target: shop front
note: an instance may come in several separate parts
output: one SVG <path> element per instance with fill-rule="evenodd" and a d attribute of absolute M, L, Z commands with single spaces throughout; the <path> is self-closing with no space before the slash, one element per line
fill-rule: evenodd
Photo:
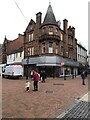
<path fill-rule="evenodd" d="M 63 59 L 63 63 L 60 69 L 59 74 L 60 77 L 66 76 L 70 76 L 74 75 L 76 77 L 77 74 L 78 76 L 78 71 L 79 63 L 75 61 L 68 59 Z"/>
<path fill-rule="evenodd" d="M 79 63 L 78 72 L 78 74 L 81 74 L 83 70 L 84 71 L 88 69 L 88 67 L 87 63 Z"/>
<path fill-rule="evenodd" d="M 28 60 L 24 59 L 23 62 L 23 63 L 25 67 L 24 66 L 24 69 L 27 65 L 30 72 L 33 68 L 33 70 L 38 70 L 39 74 L 43 69 L 46 73 L 47 77 L 54 77 L 52 78 L 57 77 L 61 77 L 65 75 L 69 76 L 73 74 L 76 75 L 78 74 L 78 70 L 77 66 L 78 68 L 78 63 L 75 61 L 67 59 L 61 58 L 63 57 L 55 56 L 42 56 L 38 57 L 33 57 L 29 58 L 28 63 L 28 65 L 26 61 Z"/>
<path fill-rule="evenodd" d="M 47 77 L 59 77 L 59 70 L 61 66 L 61 64 L 62 58 L 55 56 L 40 56 L 38 57 L 34 57 L 28 58 L 28 65 L 27 63 L 27 59 L 23 59 L 22 63 L 24 66 L 24 68 L 25 72 L 24 72 L 26 76 L 26 71 L 27 67 L 27 65 L 30 72 L 33 68 L 33 70 L 36 70 L 40 73 L 43 69 L 46 73 Z"/>

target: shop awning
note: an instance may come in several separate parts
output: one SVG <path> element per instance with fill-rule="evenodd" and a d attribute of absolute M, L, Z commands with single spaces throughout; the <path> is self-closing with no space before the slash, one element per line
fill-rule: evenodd
<path fill-rule="evenodd" d="M 62 66 L 60 64 L 50 63 L 43 64 L 45 63 L 41 64 L 37 64 L 36 66 Z"/>

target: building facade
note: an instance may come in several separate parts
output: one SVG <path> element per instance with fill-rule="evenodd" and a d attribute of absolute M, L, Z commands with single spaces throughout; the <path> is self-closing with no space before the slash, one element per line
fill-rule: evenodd
<path fill-rule="evenodd" d="M 90 29 L 90 21 L 89 23 L 90 19 L 90 0 L 88 3 L 88 62 L 89 72 L 90 74 L 90 33 L 89 35 Z"/>
<path fill-rule="evenodd" d="M 0 64 L 2 64 L 2 44 L 0 44 Z"/>
<path fill-rule="evenodd" d="M 89 73 L 90 73 L 90 50 L 88 51 L 88 69 L 89 69 Z M 90 49 L 90 48 L 89 48 Z"/>
<path fill-rule="evenodd" d="M 48 77 L 64 76 L 65 75 L 78 74 L 78 67 L 79 65 L 77 61 L 77 41 L 75 37 L 75 28 L 70 26 L 68 28 L 68 20 L 66 19 L 63 20 L 63 31 L 60 27 L 60 23 L 57 21 L 53 12 L 51 4 L 49 4 L 46 14 L 44 18 L 44 20 L 42 23 L 42 13 L 40 12 L 36 14 L 36 22 L 31 19 L 24 33 L 24 57 L 23 62 L 22 62 L 24 66 L 25 72 L 24 74 L 26 75 L 27 69 L 30 71 L 33 69 L 37 70 L 40 72 L 41 70 L 45 70 L 47 74 Z"/>
<path fill-rule="evenodd" d="M 87 68 L 87 64 L 88 66 L 87 61 L 87 51 L 82 45 L 78 44 L 77 45 L 77 60 L 79 63 L 79 70 L 78 68 L 79 72 L 78 70 L 79 74 L 83 71 L 81 70 L 86 70 Z"/>
<path fill-rule="evenodd" d="M 22 64 L 22 60 L 24 57 L 24 52 L 23 48 L 24 36 L 22 34 L 18 34 L 18 38 L 17 38 L 13 40 L 9 40 L 5 37 L 2 47 L 2 51 L 3 57 L 2 58 L 3 64 Z"/>

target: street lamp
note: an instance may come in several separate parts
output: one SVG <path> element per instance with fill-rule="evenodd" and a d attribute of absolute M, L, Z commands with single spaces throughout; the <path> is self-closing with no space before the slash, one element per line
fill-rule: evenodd
<path fill-rule="evenodd" d="M 64 68 L 64 80 L 66 80 L 66 68 Z M 61 66 L 64 66 L 66 64 L 63 62 L 61 62 Z"/>
<path fill-rule="evenodd" d="M 26 78 L 27 80 L 28 78 L 28 68 L 29 58 L 27 57 L 26 61 L 27 67 Z"/>
<path fill-rule="evenodd" d="M 66 68 L 64 68 L 64 80 L 66 80 Z"/>

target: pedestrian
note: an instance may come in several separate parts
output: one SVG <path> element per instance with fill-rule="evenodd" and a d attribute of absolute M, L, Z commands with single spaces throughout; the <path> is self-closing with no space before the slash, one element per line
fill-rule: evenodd
<path fill-rule="evenodd" d="M 31 70 L 30 77 L 31 75 L 31 80 L 33 80 L 34 72 L 34 70 Z"/>
<path fill-rule="evenodd" d="M 41 74 L 42 78 L 42 82 L 45 83 L 46 75 L 45 71 L 42 71 Z"/>
<path fill-rule="evenodd" d="M 30 87 L 31 83 L 27 80 L 25 84 L 25 91 L 29 91 L 30 89 Z"/>
<path fill-rule="evenodd" d="M 87 79 L 87 71 L 85 71 L 85 76 Z"/>
<path fill-rule="evenodd" d="M 40 72 L 40 79 L 42 82 L 42 69 Z"/>
<path fill-rule="evenodd" d="M 38 72 L 34 71 L 33 79 L 34 77 L 33 81 L 35 82 L 33 83 L 34 89 L 33 91 L 38 91 L 38 86 L 39 76 Z"/>
<path fill-rule="evenodd" d="M 40 78 L 38 78 L 40 82 L 41 80 L 40 73 L 38 73 L 38 77 Z"/>
<path fill-rule="evenodd" d="M 82 85 L 85 85 L 85 72 L 82 72 L 81 75 L 82 81 Z"/>

